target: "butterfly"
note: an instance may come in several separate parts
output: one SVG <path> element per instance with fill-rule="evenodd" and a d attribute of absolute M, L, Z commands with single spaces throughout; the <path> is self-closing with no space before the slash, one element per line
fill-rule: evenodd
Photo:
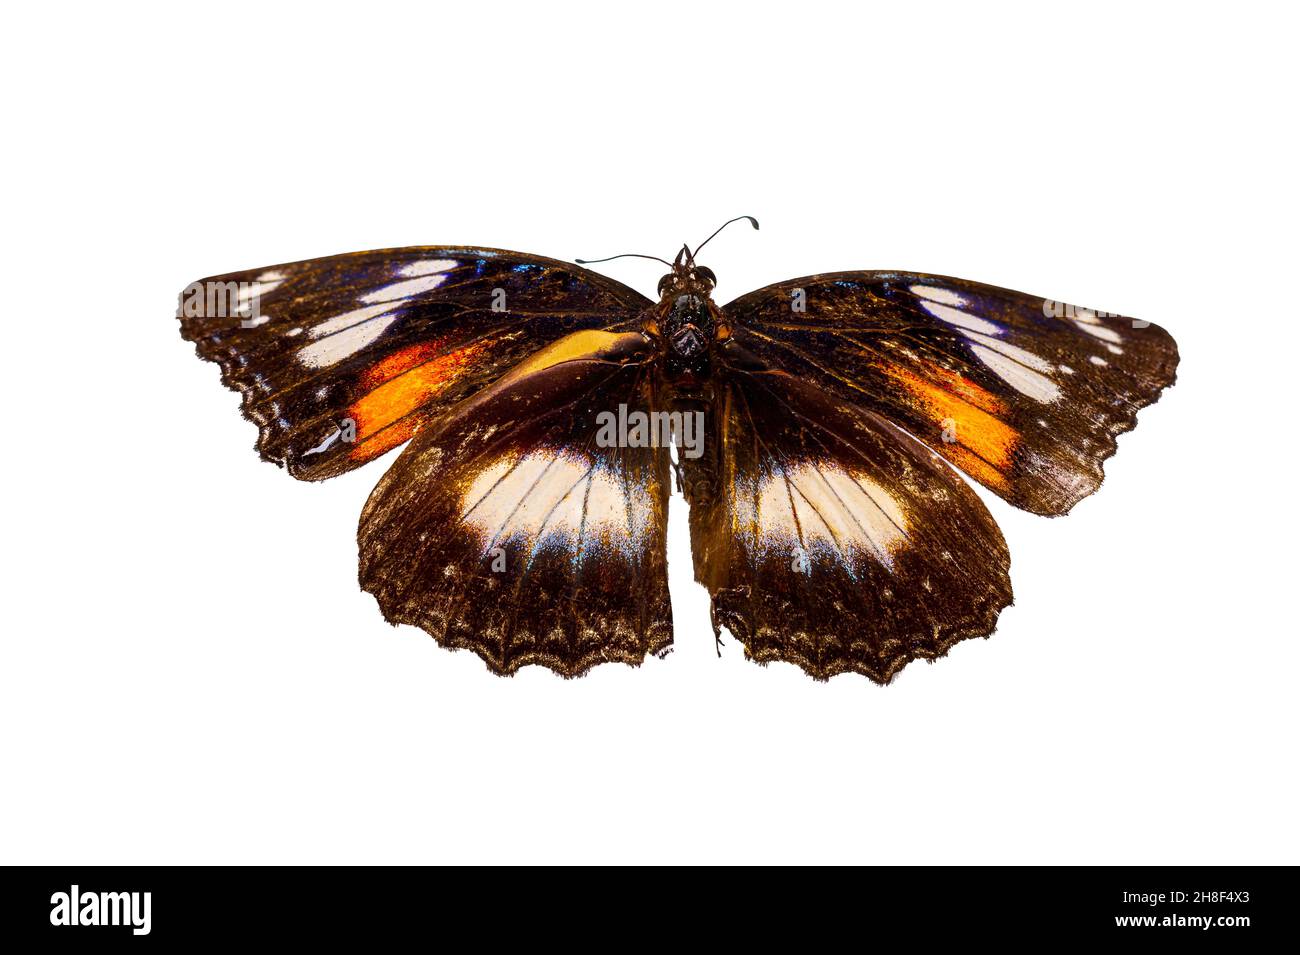
<path fill-rule="evenodd" d="M 712 298 L 716 275 L 695 258 L 721 228 L 693 250 L 683 244 L 668 268 L 653 299 L 579 264 L 497 249 L 439 245 L 352 253 L 217 276 L 187 285 L 178 305 L 182 333 L 242 396 L 242 413 L 258 426 L 257 452 L 301 480 L 328 480 L 406 445 L 366 501 L 358 529 L 360 580 L 388 621 L 422 627 L 445 647 L 474 650 L 499 675 L 536 663 L 572 678 L 605 661 L 636 664 L 670 649 L 673 635 L 665 550 L 668 498 L 675 486 L 687 499 L 695 578 L 709 590 L 715 640 L 725 626 L 755 662 L 792 661 L 817 680 L 852 671 L 884 684 L 912 659 L 938 659 L 960 640 L 988 636 L 1012 599 L 1008 550 L 999 528 L 961 473 L 1016 506 L 1041 515 L 1062 515 L 1098 487 L 1118 436 L 1174 381 L 1179 354 L 1171 335 L 1152 324 L 961 279 L 896 271 L 836 272 L 779 282 L 720 306 Z"/>

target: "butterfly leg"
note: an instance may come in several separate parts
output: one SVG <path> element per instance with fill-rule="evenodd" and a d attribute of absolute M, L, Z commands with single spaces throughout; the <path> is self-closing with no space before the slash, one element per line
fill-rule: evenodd
<path fill-rule="evenodd" d="M 711 600 L 710 613 L 710 617 L 713 630 L 715 637 L 715 650 L 719 658 L 721 658 L 721 649 L 723 642 L 720 635 L 721 629 L 721 625 L 716 610 L 716 606 Z"/>

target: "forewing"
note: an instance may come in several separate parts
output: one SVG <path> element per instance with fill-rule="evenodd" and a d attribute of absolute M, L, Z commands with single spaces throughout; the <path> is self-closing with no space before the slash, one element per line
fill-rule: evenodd
<path fill-rule="evenodd" d="M 629 329 L 648 300 L 627 286 L 575 265 L 504 250 L 441 246 L 394 249 L 341 255 L 216 276 L 193 283 L 181 294 L 179 309 L 183 337 L 196 343 L 199 356 L 221 364 L 223 383 L 241 393 L 243 414 L 259 427 L 257 449 L 263 458 L 286 467 L 297 479 L 318 480 L 344 473 L 405 442 L 426 422 L 499 377 L 516 362 L 562 336 L 581 329 Z"/>
<path fill-rule="evenodd" d="M 1173 338 L 1158 326 L 965 280 L 903 272 L 844 272 L 794 279 L 750 293 L 724 307 L 737 341 L 754 354 L 901 425 L 975 479 L 1015 505 L 1040 514 L 1062 514 L 1101 485 L 1103 461 L 1114 453 L 1116 435 L 1135 427 L 1137 410 L 1153 402 L 1174 379 L 1179 356 Z"/>
<path fill-rule="evenodd" d="M 654 350 L 641 334 L 592 332 L 573 334 L 539 352 L 499 381 L 420 431 L 376 487 L 362 515 L 359 529 L 360 585 L 375 596 L 387 620 L 422 627 L 446 647 L 474 649 L 495 673 L 508 674 L 527 664 L 542 664 L 566 676 L 577 676 L 599 662 L 637 663 L 672 643 L 665 549 L 669 457 L 665 447 L 626 447 L 602 438 L 601 429 L 614 417 L 655 410 L 650 373 Z"/>
<path fill-rule="evenodd" d="M 711 505 L 692 504 L 691 517 L 696 576 L 712 594 L 715 623 L 727 626 L 757 661 L 783 660 L 796 663 L 817 679 L 852 670 L 884 683 L 911 659 L 941 657 L 958 640 L 991 634 L 1000 611 L 1011 602 L 1008 552 L 999 530 L 975 492 L 941 458 L 877 414 L 783 371 L 769 369 L 733 344 L 723 350 L 724 363 L 710 438 L 718 443 L 719 466 L 716 498 Z"/>

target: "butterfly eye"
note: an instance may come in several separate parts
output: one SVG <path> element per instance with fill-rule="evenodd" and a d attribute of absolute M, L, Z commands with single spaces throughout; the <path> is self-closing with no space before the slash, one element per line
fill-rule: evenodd
<path fill-rule="evenodd" d="M 669 273 L 661 278 L 657 287 L 658 294 L 662 296 L 667 289 L 677 284 L 677 278 L 675 274 Z"/>
<path fill-rule="evenodd" d="M 695 271 L 698 277 L 711 289 L 716 285 L 716 277 L 712 270 L 706 267 L 697 267 Z"/>

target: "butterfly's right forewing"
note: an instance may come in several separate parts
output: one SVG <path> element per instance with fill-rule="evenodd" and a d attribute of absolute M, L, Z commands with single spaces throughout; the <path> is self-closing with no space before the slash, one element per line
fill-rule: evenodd
<path fill-rule="evenodd" d="M 1177 344 L 1165 330 L 1151 323 L 1106 314 L 976 282 L 918 273 L 844 271 L 793 279 L 749 293 L 724 307 L 738 343 L 765 360 L 899 424 L 989 489 L 1015 505 L 1039 514 L 1061 515 L 1101 485 L 1104 461 L 1116 451 L 1116 436 L 1135 427 L 1137 411 L 1151 403 L 1174 381 L 1178 360 Z"/>

